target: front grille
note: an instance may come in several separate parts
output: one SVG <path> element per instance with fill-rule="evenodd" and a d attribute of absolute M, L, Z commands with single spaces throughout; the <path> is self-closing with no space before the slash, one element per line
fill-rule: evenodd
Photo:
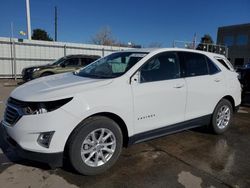
<path fill-rule="evenodd" d="M 21 110 L 24 106 L 25 108 L 25 103 L 21 101 L 11 98 L 9 98 L 8 101 L 7 106 L 5 110 L 4 117 L 4 123 L 8 125 L 9 126 L 14 126 L 18 120 L 22 117 Z"/>
<path fill-rule="evenodd" d="M 14 125 L 21 117 L 16 109 L 9 106 L 7 106 L 5 112 L 4 116 L 4 120 L 7 124 L 8 122 L 8 125 Z"/>

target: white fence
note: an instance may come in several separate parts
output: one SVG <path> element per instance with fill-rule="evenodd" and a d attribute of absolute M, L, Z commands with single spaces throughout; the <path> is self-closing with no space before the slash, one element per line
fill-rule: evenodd
<path fill-rule="evenodd" d="M 15 38 L 11 39 L 12 38 L 6 38 L 0 37 L 0 78 L 10 78 L 19 77 L 23 68 L 29 66 L 36 65 L 40 65 L 49 63 L 65 55 L 78 54 L 95 55 L 104 56 L 113 52 L 127 49 L 129 48 L 110 46 L 106 46 L 87 44 L 70 43 L 58 42 L 53 42 L 30 40 L 19 40 Z"/>

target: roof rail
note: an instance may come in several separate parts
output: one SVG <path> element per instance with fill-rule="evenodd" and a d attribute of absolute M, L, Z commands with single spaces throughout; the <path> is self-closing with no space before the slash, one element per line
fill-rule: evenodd
<path fill-rule="evenodd" d="M 174 40 L 173 43 L 173 47 L 175 48 L 179 48 L 192 49 L 204 51 L 220 54 L 224 55 L 224 56 L 228 57 L 228 47 L 224 45 L 214 44 L 210 43 L 198 43 L 194 41 L 184 41 Z"/>

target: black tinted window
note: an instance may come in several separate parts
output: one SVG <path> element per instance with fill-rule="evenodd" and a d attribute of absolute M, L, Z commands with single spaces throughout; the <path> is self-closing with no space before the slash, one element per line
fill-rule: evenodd
<path fill-rule="evenodd" d="M 185 74 L 187 77 L 196 76 L 207 75 L 208 73 L 208 69 L 207 65 L 206 58 L 204 55 L 195 53 L 187 52 L 181 52 L 179 53 L 180 55 L 182 60 L 185 64 Z"/>
<path fill-rule="evenodd" d="M 229 67 L 223 59 L 217 59 L 221 64 L 229 70 L 231 69 Z"/>
<path fill-rule="evenodd" d="M 206 57 L 209 71 L 210 76 L 211 74 L 215 74 L 221 71 L 220 70 L 216 65 L 215 65 L 213 61 L 208 58 L 207 59 Z"/>
<path fill-rule="evenodd" d="M 79 64 L 79 59 L 77 58 L 72 58 L 68 59 L 64 62 L 65 66 L 78 66 Z"/>
<path fill-rule="evenodd" d="M 147 82 L 165 80 L 179 78 L 180 76 L 180 68 L 179 63 L 177 57 L 178 56 L 174 53 L 168 52 L 170 53 L 166 53 L 159 55 L 145 63 L 141 68 L 141 82 Z"/>
<path fill-rule="evenodd" d="M 81 65 L 84 66 L 85 66 L 91 63 L 97 59 L 87 58 L 81 58 Z"/>

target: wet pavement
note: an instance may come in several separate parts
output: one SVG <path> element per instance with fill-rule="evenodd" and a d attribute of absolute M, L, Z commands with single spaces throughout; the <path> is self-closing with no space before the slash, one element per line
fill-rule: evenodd
<path fill-rule="evenodd" d="M 5 188 L 10 187 L 44 187 L 48 188 L 53 187 L 101 187 L 105 188 L 116 187 L 183 187 L 190 188 L 203 187 L 207 188 L 222 187 L 250 187 L 250 110 L 248 102 L 249 100 L 245 99 L 245 106 L 241 107 L 239 113 L 235 115 L 232 126 L 226 134 L 222 135 L 214 135 L 202 129 L 197 129 L 183 132 L 135 145 L 124 149 L 121 156 L 113 168 L 101 175 L 88 177 L 76 174 L 73 170 L 67 167 L 55 169 L 51 169 L 45 165 L 23 160 L 16 156 L 14 151 L 2 146 L 6 153 L 4 155 L 0 149 L 0 186 Z M 14 86 L 3 86 L 3 82 L 0 81 L 0 101 L 5 100 Z M 0 103 L 0 119 L 3 114 L 4 105 Z"/>

